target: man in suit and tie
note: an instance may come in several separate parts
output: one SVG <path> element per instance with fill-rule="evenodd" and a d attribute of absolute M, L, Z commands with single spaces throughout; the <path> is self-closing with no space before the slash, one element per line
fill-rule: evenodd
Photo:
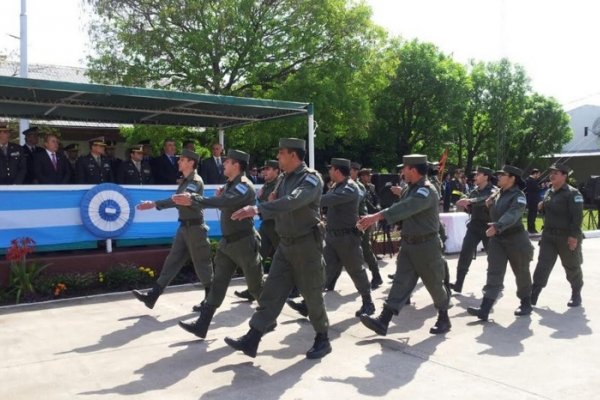
<path fill-rule="evenodd" d="M 154 180 L 155 184 L 164 185 L 173 185 L 178 183 L 178 179 L 181 177 L 178 167 L 178 157 L 176 157 L 176 145 L 174 139 L 168 138 L 163 141 L 163 154 L 151 160 L 152 172 L 154 176 Z"/>
<path fill-rule="evenodd" d="M 33 154 L 33 171 L 35 183 L 43 184 L 66 184 L 70 183 L 71 175 L 71 168 L 67 159 L 63 153 L 58 151 L 59 145 L 59 139 L 55 134 L 49 133 L 44 137 L 44 150 Z"/>
<path fill-rule="evenodd" d="M 214 143 L 211 147 L 212 157 L 203 160 L 201 167 L 201 175 L 205 184 L 221 184 L 226 182 L 226 178 L 223 174 L 223 162 L 224 160 L 222 156 L 223 146 L 219 143 Z"/>
<path fill-rule="evenodd" d="M 34 183 L 35 175 L 34 177 L 33 162 L 33 155 L 44 150 L 38 146 L 39 136 L 39 127 L 32 127 L 23 131 L 23 135 L 25 136 L 25 143 L 22 147 L 23 153 L 25 154 L 27 161 L 27 171 L 24 183 L 26 184 L 30 184 Z"/>

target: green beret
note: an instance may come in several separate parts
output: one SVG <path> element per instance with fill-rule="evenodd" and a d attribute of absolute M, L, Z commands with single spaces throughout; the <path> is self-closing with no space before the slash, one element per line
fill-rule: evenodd
<path fill-rule="evenodd" d="M 407 155 L 403 155 L 403 164 L 406 165 L 426 165 L 427 163 L 427 157 L 426 155 L 416 154 L 411 154 Z"/>
<path fill-rule="evenodd" d="M 266 168 L 280 169 L 279 168 L 279 164 L 277 160 L 267 160 L 264 165 L 261 169 Z"/>
<path fill-rule="evenodd" d="M 351 167 L 351 163 L 350 160 L 342 158 L 332 158 L 330 163 L 329 166 L 329 167 L 333 166 L 340 167 L 345 167 L 349 168 Z"/>
<path fill-rule="evenodd" d="M 199 162 L 200 158 L 200 156 L 196 153 L 187 149 L 183 149 L 181 153 L 181 157 L 184 157 L 190 160 L 195 160 L 193 161 Z"/>
<path fill-rule="evenodd" d="M 567 175 L 570 175 L 572 172 L 572 170 L 568 165 L 560 163 L 556 163 L 558 164 L 554 164 L 548 168 L 551 170 L 557 170 Z"/>
<path fill-rule="evenodd" d="M 281 138 L 279 141 L 279 148 L 296 149 L 303 150 L 303 152 L 306 148 L 306 141 L 302 139 L 294 138 Z"/>
<path fill-rule="evenodd" d="M 488 176 L 492 176 L 494 173 L 494 171 L 492 169 L 484 167 L 477 167 L 476 172 L 481 173 Z"/>
<path fill-rule="evenodd" d="M 242 151 L 233 149 L 229 149 L 227 153 L 226 158 L 228 158 L 248 163 L 250 158 L 249 154 Z"/>

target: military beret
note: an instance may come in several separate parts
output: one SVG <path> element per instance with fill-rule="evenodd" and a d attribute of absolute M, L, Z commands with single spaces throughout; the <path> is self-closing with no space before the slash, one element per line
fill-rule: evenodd
<path fill-rule="evenodd" d="M 263 166 L 262 165 L 261 169 L 268 168 L 279 169 L 279 164 L 277 160 L 267 160 Z"/>
<path fill-rule="evenodd" d="M 522 179 L 522 174 L 523 174 L 522 170 L 514 166 L 506 165 L 504 165 L 502 169 L 495 172 L 497 174 L 505 174 L 505 173 L 513 175 L 519 178 L 520 179 Z"/>
<path fill-rule="evenodd" d="M 98 137 L 89 140 L 89 145 L 91 146 L 95 145 L 106 146 L 106 143 L 104 137 Z"/>
<path fill-rule="evenodd" d="M 351 167 L 351 163 L 350 160 L 342 158 L 332 158 L 330 162 L 331 163 L 326 166 L 330 167 L 334 167 L 332 166 L 339 167 L 345 167 L 349 168 Z"/>
<path fill-rule="evenodd" d="M 77 143 L 73 143 L 64 147 L 64 150 L 67 151 L 72 151 L 72 150 L 76 151 L 80 150 L 78 149 L 78 145 Z"/>
<path fill-rule="evenodd" d="M 366 175 L 370 175 L 372 173 L 372 169 L 370 168 L 363 168 L 359 170 L 358 174 L 359 176 Z"/>
<path fill-rule="evenodd" d="M 488 176 L 492 176 L 494 173 L 494 171 L 492 169 L 484 167 L 477 167 L 476 172 L 481 173 Z"/>
<path fill-rule="evenodd" d="M 226 158 L 228 158 L 248 163 L 250 158 L 250 156 L 248 153 L 238 150 L 233 149 L 229 149 L 227 153 Z"/>
<path fill-rule="evenodd" d="M 572 169 L 567 165 L 562 163 L 556 163 L 558 164 L 554 164 L 549 167 L 550 170 L 557 170 L 567 175 L 569 175 L 572 173 Z"/>
<path fill-rule="evenodd" d="M 294 138 L 281 138 L 279 141 L 279 148 L 297 149 L 304 150 L 306 149 L 306 141 L 302 139 Z"/>
<path fill-rule="evenodd" d="M 200 158 L 200 156 L 196 153 L 187 149 L 183 149 L 181 153 L 181 157 L 184 157 L 190 160 L 195 160 L 193 161 L 199 162 Z"/>
<path fill-rule="evenodd" d="M 30 127 L 22 132 L 24 136 L 26 136 L 30 134 L 38 134 L 39 132 L 39 128 L 37 127 Z"/>
<path fill-rule="evenodd" d="M 129 153 L 138 152 L 143 152 L 143 147 L 142 145 L 138 145 L 129 148 Z"/>
<path fill-rule="evenodd" d="M 416 165 L 427 164 L 427 157 L 426 155 L 416 154 L 411 154 L 407 155 L 403 155 L 403 164 L 406 165 Z"/>

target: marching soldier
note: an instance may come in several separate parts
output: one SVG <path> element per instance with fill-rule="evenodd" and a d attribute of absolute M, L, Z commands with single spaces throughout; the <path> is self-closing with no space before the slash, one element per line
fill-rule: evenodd
<path fill-rule="evenodd" d="M 257 206 L 246 206 L 233 214 L 231 218 L 238 219 L 251 218 L 259 213 L 263 219 L 274 219 L 276 229 L 280 239 L 260 300 L 261 305 L 250 320 L 250 330 L 243 336 L 237 339 L 228 338 L 224 339 L 228 345 L 251 357 L 255 357 L 262 336 L 275 328 L 277 318 L 292 287 L 297 286 L 306 303 L 309 319 L 316 333 L 313 347 L 307 351 L 306 357 L 310 359 L 321 358 L 332 351 L 328 336 L 329 323 L 324 304 L 322 292 L 324 277 L 322 251 L 323 241 L 321 232 L 320 203 L 323 187 L 323 182 L 317 171 L 308 168 L 304 162 L 306 141 L 294 138 L 282 138 L 279 143 L 278 162 L 285 175 L 275 191 L 275 200 L 261 203 Z"/>
<path fill-rule="evenodd" d="M 557 164 L 550 167 L 550 181 L 551 185 L 539 207 L 540 211 L 544 213 L 544 225 L 540 242 L 540 250 L 538 258 L 538 262 L 533 275 L 533 281 L 531 303 L 536 306 L 540 292 L 546 285 L 557 258 L 559 255 L 572 289 L 571 298 L 567 305 L 572 308 L 582 305 L 581 290 L 583 283 L 583 276 L 581 267 L 582 261 L 582 251 L 581 244 L 583 237 L 581 226 L 583 215 L 583 208 L 584 200 L 582 195 L 578 190 L 567 183 L 567 178 L 572 171 L 566 164 Z"/>
<path fill-rule="evenodd" d="M 154 183 L 150 165 L 151 164 L 143 159 L 144 154 L 142 145 L 137 145 L 129 149 L 130 160 L 121 162 L 117 174 L 117 183 L 121 184 L 136 185 L 148 185 Z"/>
<path fill-rule="evenodd" d="M 498 171 L 498 186 L 500 190 L 486 201 L 490 209 L 491 221 L 485 235 L 490 238 L 488 245 L 488 266 L 486 283 L 482 290 L 484 295 L 480 308 L 472 307 L 467 308 L 468 313 L 484 321 L 488 320 L 489 313 L 502 288 L 508 261 L 516 277 L 517 289 L 517 296 L 520 300 L 520 306 L 513 312 L 517 316 L 529 315 L 532 311 L 531 300 L 531 292 L 532 284 L 529 266 L 534 250 L 521 220 L 527 202 L 525 195 L 518 187 L 524 183 L 521 178 L 522 172 L 519 168 L 505 164 L 502 170 Z"/>
<path fill-rule="evenodd" d="M 114 174 L 109 161 L 104 155 L 106 144 L 103 137 L 100 137 L 90 140 L 90 153 L 86 156 L 79 157 L 76 163 L 76 182 L 80 184 L 97 184 L 110 182 L 114 182 Z"/>
<path fill-rule="evenodd" d="M 7 125 L 0 125 L 0 184 L 5 185 L 22 184 L 24 183 L 27 171 L 27 158 L 23 152 L 21 146 L 9 142 L 9 130 Z"/>
<path fill-rule="evenodd" d="M 185 330 L 201 338 L 205 338 L 211 321 L 217 308 L 221 306 L 232 277 L 238 267 L 243 270 L 250 294 L 261 303 L 260 295 L 262 290 L 262 268 L 259 252 L 260 238 L 254 227 L 253 219 L 236 220 L 232 219 L 232 214 L 242 207 L 256 204 L 256 197 L 253 184 L 245 175 L 250 156 L 242 151 L 230 149 L 223 164 L 223 172 L 227 179 L 226 183 L 216 196 L 208 198 L 194 194 L 181 194 L 174 197 L 175 203 L 181 205 L 198 204 L 206 208 L 219 208 L 221 212 L 220 220 L 222 233 L 222 238 L 217 249 L 214 261 L 215 265 L 215 274 L 212 287 L 205 301 L 198 306 L 194 307 L 194 311 L 199 311 L 200 315 L 196 321 L 192 323 L 179 322 L 180 326 Z"/>
<path fill-rule="evenodd" d="M 465 208 L 470 213 L 471 217 L 467 227 L 467 231 L 463 240 L 460 255 L 458 260 L 456 281 L 449 286 L 458 293 L 462 292 L 463 284 L 473 258 L 476 253 L 479 242 L 482 242 L 485 249 L 487 249 L 489 239 L 485 233 L 489 226 L 490 220 L 489 210 L 486 205 L 485 202 L 496 190 L 491 181 L 493 173 L 491 169 L 483 167 L 478 167 L 475 177 L 475 182 L 476 188 L 468 194 L 468 198 L 461 199 L 456 202 L 457 206 Z"/>
<path fill-rule="evenodd" d="M 439 310 L 436 325 L 429 330 L 431 334 L 440 334 L 448 332 L 451 327 L 448 312 L 450 294 L 444 284 L 445 266 L 439 234 L 439 213 L 438 209 L 439 197 L 436 189 L 426 178 L 428 166 L 426 155 L 413 154 L 403 156 L 403 176 L 410 185 L 402 194 L 400 200 L 388 208 L 377 213 L 368 215 L 359 220 L 358 225 L 359 229 L 365 229 L 384 218 L 390 225 L 402 220 L 401 248 L 396 261 L 397 268 L 393 283 L 381 314 L 376 318 L 361 314 L 361 322 L 368 328 L 380 335 L 386 335 L 389 323 L 393 315 L 397 315 L 406 303 L 420 278 L 433 299 L 435 307 Z"/>

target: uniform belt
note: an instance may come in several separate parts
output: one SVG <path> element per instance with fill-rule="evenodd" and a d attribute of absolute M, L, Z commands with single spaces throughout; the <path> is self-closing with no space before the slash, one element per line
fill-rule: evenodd
<path fill-rule="evenodd" d="M 224 238 L 227 243 L 233 243 L 242 239 L 246 237 L 253 236 L 255 231 L 251 230 L 249 231 L 243 231 L 237 232 L 227 235 L 223 235 L 223 240 Z"/>
<path fill-rule="evenodd" d="M 179 219 L 178 221 L 180 222 L 181 226 L 189 226 L 202 225 L 204 224 L 204 220 L 202 219 L 189 219 L 185 220 Z"/>
<path fill-rule="evenodd" d="M 316 238 L 316 234 L 319 230 L 318 225 L 316 225 L 308 232 L 304 234 L 299 236 L 293 237 L 280 236 L 280 242 L 288 246 L 303 240 L 310 235 L 315 235 Z"/>
<path fill-rule="evenodd" d="M 432 239 L 439 236 L 439 232 L 434 232 L 436 233 L 431 233 L 423 235 L 402 235 L 401 233 L 401 240 L 408 244 L 418 244 L 423 243 Z"/>
<path fill-rule="evenodd" d="M 352 234 L 359 234 L 359 232 L 357 228 L 353 228 L 333 229 L 327 228 L 326 231 L 328 235 L 331 235 L 335 237 L 347 235 Z"/>
<path fill-rule="evenodd" d="M 559 236 L 568 236 L 570 235 L 570 231 L 568 229 L 554 228 L 548 228 L 544 227 L 543 230 L 544 233 L 546 233 Z"/>
<path fill-rule="evenodd" d="M 505 230 L 499 234 L 497 235 L 503 237 L 519 233 L 524 231 L 524 225 L 523 227 L 522 223 L 518 223 L 518 225 L 517 226 L 511 227 Z"/>

